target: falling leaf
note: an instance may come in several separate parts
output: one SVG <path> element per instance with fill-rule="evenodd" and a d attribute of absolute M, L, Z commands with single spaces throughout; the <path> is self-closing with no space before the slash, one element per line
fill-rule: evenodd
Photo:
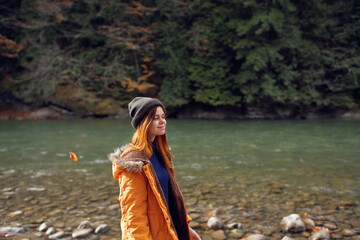
<path fill-rule="evenodd" d="M 69 152 L 70 158 L 74 161 L 78 161 L 78 159 L 75 153 L 71 152 Z"/>

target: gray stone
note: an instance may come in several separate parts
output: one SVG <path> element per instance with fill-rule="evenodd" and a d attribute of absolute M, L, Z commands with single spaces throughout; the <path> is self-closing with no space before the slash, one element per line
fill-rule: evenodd
<path fill-rule="evenodd" d="M 216 230 L 217 229 L 221 229 L 223 225 L 222 221 L 217 217 L 212 217 L 208 220 L 207 225 L 210 229 Z"/>
<path fill-rule="evenodd" d="M 87 228 L 83 229 L 77 229 L 72 233 L 72 237 L 75 238 L 84 238 L 90 235 L 93 231 L 93 229 Z"/>
<path fill-rule="evenodd" d="M 307 226 L 314 227 L 315 226 L 315 222 L 311 219 L 310 218 L 306 218 L 305 217 L 304 222 L 306 225 Z"/>
<path fill-rule="evenodd" d="M 311 236 L 311 240 L 327 239 L 330 239 L 330 235 L 328 231 L 324 229 L 322 230 L 321 230 L 317 232 L 316 232 Z"/>
<path fill-rule="evenodd" d="M 211 237 L 216 240 L 225 240 L 226 238 L 226 236 L 223 230 L 218 230 L 216 231 L 215 231 L 211 233 Z"/>
<path fill-rule="evenodd" d="M 226 229 L 241 229 L 242 225 L 243 224 L 239 223 L 235 222 L 236 223 L 230 223 L 225 226 Z"/>
<path fill-rule="evenodd" d="M 303 232 L 305 229 L 305 225 L 298 214 L 292 214 L 288 216 L 287 216 L 282 219 L 281 224 L 285 226 L 284 227 L 287 232 L 298 233 Z"/>
<path fill-rule="evenodd" d="M 95 234 L 103 234 L 109 231 L 110 229 L 110 227 L 106 224 L 100 224 L 95 230 Z"/>
<path fill-rule="evenodd" d="M 294 238 L 286 236 L 285 236 L 281 239 L 284 240 L 294 240 Z"/>
<path fill-rule="evenodd" d="M 56 232 L 54 227 L 49 227 L 46 231 L 46 233 L 45 234 L 49 236 L 50 235 L 54 234 Z"/>
<path fill-rule="evenodd" d="M 89 221 L 84 221 L 82 222 L 81 222 L 77 228 L 80 229 L 92 229 L 93 231 L 94 227 Z"/>
<path fill-rule="evenodd" d="M 62 231 L 55 233 L 49 236 L 50 239 L 59 239 L 64 237 L 65 235 L 66 234 Z"/>
<path fill-rule="evenodd" d="M 261 234 L 253 234 L 249 236 L 245 239 L 248 240 L 266 240 L 266 236 L 265 236 Z"/>
<path fill-rule="evenodd" d="M 51 225 L 47 222 L 43 222 L 39 227 L 39 231 L 42 232 L 47 230 Z"/>
<path fill-rule="evenodd" d="M 25 233 L 26 231 L 27 230 L 21 227 L 0 227 L 0 232 L 11 233 L 16 233 L 14 234 L 21 233 Z"/>
<path fill-rule="evenodd" d="M 333 230 L 337 229 L 337 227 L 334 223 L 328 222 L 330 223 L 325 223 L 324 226 L 325 227 L 331 230 Z"/>
<path fill-rule="evenodd" d="M 353 230 L 349 229 L 343 229 L 342 234 L 342 235 L 348 237 L 353 236 L 357 233 Z"/>

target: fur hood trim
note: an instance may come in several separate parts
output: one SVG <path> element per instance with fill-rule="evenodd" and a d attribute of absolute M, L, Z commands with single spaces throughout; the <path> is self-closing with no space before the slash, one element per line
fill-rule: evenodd
<path fill-rule="evenodd" d="M 150 163 L 150 162 L 144 154 L 138 151 L 131 151 L 123 156 L 124 157 L 120 158 L 121 155 L 126 149 L 130 145 L 126 145 L 119 148 L 116 148 L 113 153 L 109 154 L 108 157 L 109 161 L 110 161 L 114 164 L 116 164 L 119 168 L 123 168 L 125 170 L 129 172 L 135 172 L 139 173 L 142 172 L 142 168 L 145 164 Z"/>

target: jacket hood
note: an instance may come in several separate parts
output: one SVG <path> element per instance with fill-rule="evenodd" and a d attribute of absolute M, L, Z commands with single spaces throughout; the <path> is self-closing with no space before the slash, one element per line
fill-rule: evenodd
<path fill-rule="evenodd" d="M 139 173 L 142 171 L 142 167 L 146 164 L 150 163 L 145 154 L 139 151 L 131 151 L 125 154 L 122 158 L 120 157 L 123 152 L 129 147 L 129 145 L 125 145 L 123 146 L 115 149 L 114 152 L 108 155 L 108 159 L 114 164 L 116 164 L 118 168 L 123 169 L 129 172 L 135 172 Z"/>

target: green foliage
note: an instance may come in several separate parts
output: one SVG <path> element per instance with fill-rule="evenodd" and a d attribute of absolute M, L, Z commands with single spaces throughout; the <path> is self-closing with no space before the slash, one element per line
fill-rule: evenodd
<path fill-rule="evenodd" d="M 58 86 L 71 85 L 81 88 L 100 98 L 112 98 L 123 103 L 138 95 L 158 96 L 169 106 L 181 106 L 195 102 L 216 106 L 232 106 L 271 105 L 294 106 L 302 110 L 310 107 L 325 108 L 349 108 L 360 105 L 360 49 L 358 41 L 360 37 L 360 18 L 359 3 L 355 1 L 304 0 L 298 1 L 284 0 L 262 1 L 254 0 L 194 1 L 190 0 L 168 1 L 163 0 L 135 1 L 88 1 L 84 0 L 72 1 L 6 1 L 1 7 L 0 33 L 6 41 L 25 47 L 11 58 L 0 58 L 4 68 L 0 69 L 0 77 L 10 73 L 16 79 L 12 94 L 25 103 L 45 104 L 55 92 Z M 4 46 L 0 50 L 7 51 Z"/>
<path fill-rule="evenodd" d="M 158 53 L 158 60 L 155 64 L 163 74 L 163 80 L 159 94 L 162 100 L 168 105 L 179 106 L 187 104 L 191 98 L 192 92 L 188 75 L 187 67 L 189 64 L 189 56 L 186 47 L 186 41 L 185 37 L 187 24 L 182 15 L 183 11 L 183 6 L 179 6 L 175 2 L 163 0 L 165 1 L 156 1 L 159 8 L 161 22 L 160 20 L 156 28 L 159 40 L 158 45 L 159 52 Z"/>

